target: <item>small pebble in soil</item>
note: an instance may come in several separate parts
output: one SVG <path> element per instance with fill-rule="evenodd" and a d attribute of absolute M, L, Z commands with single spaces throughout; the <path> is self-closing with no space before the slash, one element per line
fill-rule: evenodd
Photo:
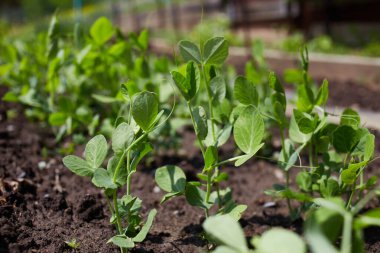
<path fill-rule="evenodd" d="M 275 177 L 280 180 L 284 180 L 285 179 L 284 176 L 283 172 L 281 170 L 277 170 L 277 168 L 274 172 Z"/>
<path fill-rule="evenodd" d="M 6 128 L 8 132 L 13 132 L 15 129 L 14 125 L 7 125 L 7 128 Z"/>
<path fill-rule="evenodd" d="M 161 191 L 159 187 L 157 186 L 156 185 L 153 189 L 153 192 L 156 193 L 160 193 Z"/>
<path fill-rule="evenodd" d="M 266 202 L 265 204 L 264 202 L 263 208 L 272 208 L 277 206 L 278 205 L 274 202 Z"/>
<path fill-rule="evenodd" d="M 38 164 L 38 168 L 41 170 L 45 169 L 47 165 L 48 164 L 44 161 L 40 161 Z"/>

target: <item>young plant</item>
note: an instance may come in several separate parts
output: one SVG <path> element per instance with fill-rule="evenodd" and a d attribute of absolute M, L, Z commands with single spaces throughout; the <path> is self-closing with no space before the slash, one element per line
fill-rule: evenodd
<path fill-rule="evenodd" d="M 298 86 L 297 93 L 296 107 L 291 116 L 290 122 L 285 118 L 286 101 L 283 89 L 273 74 L 269 78 L 273 92 L 272 99 L 273 116 L 280 129 L 282 148 L 279 159 L 280 167 L 285 170 L 286 180 L 286 186 L 274 185 L 274 191 L 267 191 L 267 193 L 287 199 L 290 212 L 293 218 L 297 218 L 301 212 L 306 210 L 311 206 L 312 198 L 316 193 L 323 197 L 330 197 L 347 195 L 347 209 L 351 206 L 355 196 L 359 199 L 365 189 L 373 187 L 376 181 L 376 177 L 372 177 L 368 182 L 364 182 L 364 170 L 372 158 L 374 151 L 374 136 L 365 128 L 360 126 L 360 116 L 353 109 L 347 109 L 342 113 L 339 125 L 328 123 L 329 117 L 337 117 L 321 107 L 326 104 L 328 97 L 328 83 L 326 79 L 315 94 L 307 78 L 308 62 L 307 51 L 301 51 L 303 82 Z M 289 180 L 289 169 L 296 167 L 303 169 L 297 175 L 295 180 L 300 191 L 296 192 L 290 189 Z M 309 166 L 295 166 L 302 152 L 308 153 Z M 297 209 L 293 209 L 290 202 L 290 198 L 304 203 Z M 288 139 L 284 139 L 286 127 L 288 127 Z"/>
<path fill-rule="evenodd" d="M 295 233 L 282 228 L 273 228 L 265 232 L 260 236 L 255 236 L 250 240 L 253 250 L 248 247 L 244 233 L 238 222 L 229 216 L 225 215 L 210 217 L 204 222 L 203 227 L 209 238 L 219 246 L 212 252 L 217 253 L 278 253 L 281 246 L 280 252 L 285 253 L 304 253 L 308 252 L 317 253 L 365 253 L 364 249 L 363 230 L 370 226 L 380 226 L 380 209 L 378 208 L 359 214 L 365 205 L 372 199 L 380 194 L 379 190 L 377 189 L 370 192 L 360 201 L 354 206 L 350 210 L 346 210 L 344 201 L 338 197 L 328 199 L 318 198 L 312 200 L 314 206 L 307 215 L 304 227 L 305 235 L 305 240 Z M 341 245 L 338 250 L 335 245 Z"/>
<path fill-rule="evenodd" d="M 158 123 L 164 111 L 159 111 L 159 102 L 156 94 L 148 91 L 143 91 L 131 96 L 132 102 L 128 119 L 128 123 L 120 123 L 114 131 L 112 135 L 112 149 L 113 155 L 109 158 L 106 170 L 102 166 L 107 156 L 108 150 L 107 141 L 103 135 L 98 135 L 92 138 L 87 144 L 84 152 L 85 160 L 79 157 L 72 155 L 64 157 L 63 162 L 67 168 L 79 176 L 90 177 L 94 185 L 103 189 L 112 216 L 110 222 L 115 224 L 118 233 L 107 241 L 120 247 L 121 252 L 125 252 L 134 247 L 135 243 L 142 242 L 147 235 L 156 214 L 156 209 L 151 210 L 144 225 L 142 225 L 142 219 L 140 213 L 142 205 L 142 201 L 138 198 L 133 196 L 131 192 L 131 179 L 133 175 L 137 170 L 137 166 L 141 159 L 151 151 L 152 147 L 148 140 L 148 135 L 158 127 Z M 120 198 L 118 198 L 118 192 L 125 186 L 125 194 Z"/>
<path fill-rule="evenodd" d="M 219 246 L 212 252 L 217 253 L 275 253 L 279 252 L 284 253 L 306 253 L 307 248 L 305 243 L 296 233 L 280 228 L 273 228 L 263 233 L 261 237 L 253 237 L 250 241 L 251 245 L 256 248 L 253 250 L 249 248 L 243 231 L 238 222 L 230 217 L 225 215 L 210 217 L 203 223 L 203 227 L 209 237 Z"/>
<path fill-rule="evenodd" d="M 87 31 L 82 29 L 79 23 L 72 30 L 62 29 L 58 20 L 54 15 L 48 31 L 37 35 L 30 40 L 14 42 L 10 39 L 5 39 L 0 42 L 0 82 L 8 87 L 8 92 L 1 98 L 6 101 L 22 103 L 26 108 L 25 112 L 29 118 L 35 119 L 49 125 L 56 136 L 56 140 L 60 141 L 64 136 L 71 135 L 75 132 L 73 140 L 79 144 L 86 134 L 93 136 L 96 131 L 100 132 L 108 137 L 114 129 L 113 123 L 128 108 L 128 104 L 124 103 L 123 96 L 120 90 L 120 83 L 125 83 L 127 78 L 137 91 L 146 90 L 159 94 L 159 98 L 164 97 L 166 91 L 173 92 L 169 85 L 160 91 L 159 87 L 166 84 L 165 80 L 168 76 L 170 60 L 153 57 L 148 53 L 149 35 L 147 29 L 138 34 L 130 33 L 127 38 L 106 17 L 101 17 L 94 22 Z"/>
<path fill-rule="evenodd" d="M 78 241 L 74 238 L 74 239 L 69 240 L 71 241 L 65 241 L 66 244 L 71 248 L 75 250 L 77 250 L 79 248 L 80 244 L 81 243 L 77 242 Z"/>
<path fill-rule="evenodd" d="M 368 202 L 380 194 L 379 189 L 375 189 L 366 194 L 359 202 L 348 209 L 346 207 L 345 201 L 339 197 L 329 198 L 318 198 L 313 201 L 315 206 L 308 215 L 305 225 L 305 236 L 313 252 L 355 253 L 364 253 L 364 241 L 363 230 L 368 227 L 373 226 L 380 226 L 380 209 L 378 208 L 363 212 L 362 210 Z M 338 240 L 340 247 L 338 250 L 335 245 Z"/>
<path fill-rule="evenodd" d="M 195 44 L 189 41 L 180 41 L 179 46 L 180 53 L 187 64 L 178 71 L 171 72 L 175 84 L 186 102 L 197 140 L 204 162 L 203 170 L 197 175 L 201 182 L 188 182 L 182 169 L 176 166 L 165 166 L 157 169 L 155 179 L 159 187 L 167 192 L 162 201 L 162 203 L 175 196 L 185 195 L 189 204 L 204 209 L 207 218 L 212 205 L 218 205 L 218 214 L 229 214 L 238 219 L 247 206 L 236 204 L 232 199 L 232 194 L 229 188 L 224 190 L 220 189 L 220 182 L 228 180 L 228 174 L 220 172 L 220 166 L 230 162 L 235 162 L 235 166 L 240 166 L 254 156 L 263 145 L 262 141 L 264 133 L 264 121 L 255 106 L 258 100 L 257 93 L 253 84 L 246 88 L 244 80 L 239 80 L 234 87 L 238 86 L 235 96 L 242 97 L 247 93 L 252 96 L 244 97 L 245 104 L 232 110 L 231 98 L 227 99 L 228 88 L 221 73 L 220 69 L 228 55 L 228 43 L 223 37 L 214 37 L 205 42 L 202 50 Z M 245 154 L 220 161 L 218 148 L 224 144 L 230 137 L 232 130 L 236 144 Z M 207 97 L 202 97 L 201 89 L 205 90 Z"/>

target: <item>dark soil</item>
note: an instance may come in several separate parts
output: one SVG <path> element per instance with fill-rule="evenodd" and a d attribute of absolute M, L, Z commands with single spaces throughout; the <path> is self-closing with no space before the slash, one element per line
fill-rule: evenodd
<path fill-rule="evenodd" d="M 92 185 L 89 180 L 76 176 L 62 165 L 60 155 L 51 155 L 44 159 L 41 153 L 42 148 L 47 146 L 52 151 L 53 137 L 26 120 L 21 114 L 14 119 L 7 119 L 5 111 L 15 106 L 11 104 L 0 103 L 0 252 L 75 252 L 64 243 L 75 238 L 80 244 L 76 252 L 119 252 L 117 248 L 105 243 L 115 232 L 114 227 L 108 224 L 109 214 L 105 200 L 99 190 Z M 200 225 L 204 218 L 203 212 L 186 204 L 184 197 L 176 198 L 162 205 L 158 205 L 163 193 L 156 190 L 154 182 L 154 169 L 163 164 L 177 164 L 186 170 L 188 179 L 194 179 L 202 165 L 197 152 L 193 146 L 194 136 L 185 130 L 182 146 L 186 156 L 159 156 L 150 165 L 140 169 L 134 176 L 132 187 L 133 194 L 143 199 L 143 212 L 145 216 L 153 208 L 157 208 L 158 212 L 152 229 L 145 242 L 138 245 L 134 252 L 160 252 L 164 253 L 175 252 L 200 252 L 206 250 L 207 246 L 201 235 L 202 230 Z M 255 160 L 239 168 L 230 167 L 225 169 L 230 175 L 228 183 L 234 191 L 234 197 L 240 203 L 247 204 L 248 208 L 241 221 L 247 236 L 257 235 L 274 226 L 281 226 L 302 233 L 302 221 L 292 222 L 288 217 L 287 209 L 284 201 L 276 201 L 262 192 L 274 183 L 284 182 L 284 175 L 274 164 L 261 160 Z M 380 252 L 380 229 L 371 229 L 366 232 L 366 244 L 367 252 Z M 378 163 L 369 168 L 370 174 L 377 174 Z M 264 208 L 264 204 L 273 200 L 275 204 L 270 208 Z M 233 147 L 229 146 L 223 151 L 227 154 L 233 153 Z M 46 167 L 41 166 L 41 161 L 46 162 Z"/>
<path fill-rule="evenodd" d="M 362 84 L 351 81 L 344 82 L 340 81 L 329 80 L 329 104 L 333 106 L 349 107 L 353 107 L 366 109 L 376 111 L 380 111 L 380 84 Z"/>

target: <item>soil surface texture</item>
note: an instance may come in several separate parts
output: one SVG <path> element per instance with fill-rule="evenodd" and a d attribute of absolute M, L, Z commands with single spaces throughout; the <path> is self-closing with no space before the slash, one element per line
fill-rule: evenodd
<path fill-rule="evenodd" d="M 99 189 L 93 186 L 89 179 L 76 176 L 62 165 L 62 157 L 54 152 L 54 136 L 47 131 L 30 122 L 22 116 L 21 109 L 13 104 L 1 102 L 0 107 L 0 252 L 60 252 L 120 252 L 117 248 L 105 242 L 116 233 L 114 226 L 109 224 L 109 214 L 106 202 Z M 204 214 L 200 209 L 189 206 L 183 197 L 175 198 L 162 205 L 158 204 L 164 193 L 159 191 L 154 182 L 154 169 L 165 164 L 175 164 L 185 169 L 188 179 L 196 180 L 196 174 L 202 167 L 200 155 L 193 145 L 195 138 L 189 131 L 183 131 L 182 149 L 186 156 L 161 155 L 148 165 L 140 167 L 138 171 L 133 177 L 132 193 L 143 200 L 143 213 L 145 217 L 151 208 L 157 208 L 158 212 L 152 228 L 145 242 L 138 245 L 132 252 L 160 252 L 164 253 L 177 252 L 189 253 L 207 251 L 207 243 L 202 239 L 202 225 Z M 234 198 L 240 203 L 246 204 L 248 208 L 240 222 L 244 228 L 247 237 L 260 234 L 272 227 L 278 226 L 285 227 L 302 234 L 302 220 L 293 222 L 289 219 L 286 205 L 284 201 L 273 200 L 270 196 L 266 196 L 263 191 L 271 187 L 273 183 L 282 183 L 286 180 L 281 170 L 277 168 L 276 164 L 269 161 L 254 159 L 240 168 L 230 167 L 223 168 L 230 176 L 227 184 L 233 189 Z M 366 252 L 380 252 L 380 230 L 373 228 L 366 231 Z M 80 245 L 76 251 L 67 246 L 65 242 L 76 238 Z M 369 174 L 378 175 L 380 162 L 375 162 L 369 169 Z M 21 113 L 12 119 L 8 119 L 6 111 L 11 108 Z M 233 154 L 235 148 L 228 143 L 222 153 L 229 155 Z M 50 151 L 45 158 L 42 151 L 45 146 Z M 373 205 L 378 207 L 378 201 L 374 201 Z M 377 145 L 377 155 L 380 149 Z"/>

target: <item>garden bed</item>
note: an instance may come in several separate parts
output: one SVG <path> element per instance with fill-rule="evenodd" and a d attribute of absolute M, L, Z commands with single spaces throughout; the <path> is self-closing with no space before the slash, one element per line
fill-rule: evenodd
<path fill-rule="evenodd" d="M 108 223 L 109 214 L 105 200 L 97 189 L 86 179 L 75 175 L 63 166 L 60 155 L 50 155 L 45 160 L 40 153 L 43 147 L 53 148 L 54 138 L 46 131 L 27 121 L 21 114 L 13 119 L 6 119 L 5 111 L 15 105 L 2 102 L 0 106 L 1 121 L 0 126 L 0 252 L 74 252 L 64 243 L 75 238 L 80 244 L 76 252 L 116 252 L 120 250 L 105 242 L 114 234 L 114 227 Z M 132 252 L 200 252 L 207 249 L 207 244 L 202 238 L 201 224 L 205 216 L 199 209 L 187 205 L 184 197 L 173 199 L 163 205 L 158 205 L 163 193 L 159 191 L 154 182 L 154 169 L 163 164 L 178 164 L 185 169 L 188 178 L 194 179 L 198 169 L 202 166 L 202 160 L 193 145 L 195 138 L 190 132 L 184 130 L 182 147 L 186 153 L 186 157 L 178 156 L 159 156 L 148 166 L 139 169 L 133 179 L 133 194 L 143 199 L 143 213 L 145 217 L 151 208 L 157 208 L 158 212 L 155 222 L 145 242 L 138 245 Z M 230 176 L 228 184 L 234 191 L 234 197 L 240 203 L 248 204 L 248 208 L 240 222 L 243 226 L 247 236 L 257 235 L 274 226 L 286 227 L 298 232 L 302 233 L 302 220 L 293 222 L 289 219 L 285 201 L 276 201 L 264 194 L 263 190 L 270 188 L 274 182 L 284 182 L 284 176 L 274 163 L 255 159 L 240 168 L 227 167 L 226 170 Z M 380 229 L 370 229 L 366 235 L 366 251 L 371 252 L 380 252 Z M 379 175 L 377 168 L 380 163 L 376 162 L 369 166 L 369 175 Z M 233 147 L 227 147 L 222 151 L 227 154 L 233 151 Z M 41 165 L 40 161 L 46 161 L 46 167 Z M 263 206 L 273 201 L 267 209 Z M 371 204 L 378 206 L 378 200 Z M 377 156 L 380 149 L 377 144 Z"/>

